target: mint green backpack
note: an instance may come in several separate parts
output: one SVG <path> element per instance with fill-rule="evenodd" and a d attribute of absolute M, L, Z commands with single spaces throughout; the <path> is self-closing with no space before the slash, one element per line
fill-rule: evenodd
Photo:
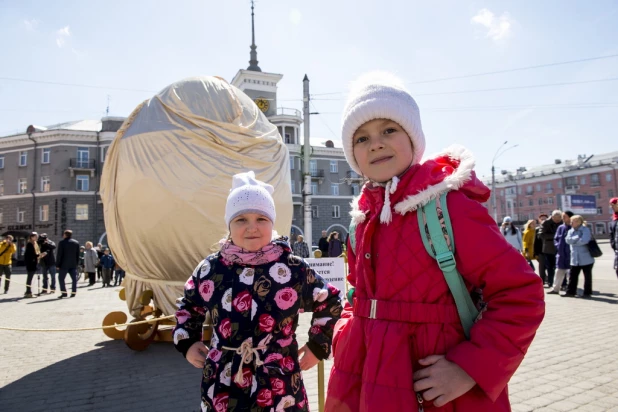
<path fill-rule="evenodd" d="M 452 227 L 446 201 L 447 193 L 441 194 L 438 207 L 435 198 L 419 209 L 417 215 L 423 242 L 428 254 L 436 260 L 444 275 L 445 279 L 454 298 L 458 312 L 466 337 L 469 338 L 469 331 L 478 317 L 479 313 L 466 287 L 462 277 L 456 268 L 455 253 L 455 246 Z M 351 222 L 349 232 L 349 238 L 352 249 L 356 251 L 356 224 Z M 347 300 L 353 305 L 354 288 L 350 288 L 347 295 Z"/>

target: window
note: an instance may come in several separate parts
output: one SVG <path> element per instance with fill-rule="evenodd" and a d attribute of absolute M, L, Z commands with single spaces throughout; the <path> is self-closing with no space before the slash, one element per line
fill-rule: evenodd
<path fill-rule="evenodd" d="M 80 168 L 88 168 L 89 158 L 89 149 L 86 147 L 78 147 L 77 152 L 77 167 Z"/>
<path fill-rule="evenodd" d="M 310 160 L 310 173 L 312 174 L 317 173 L 317 161 L 315 160 Z"/>
<path fill-rule="evenodd" d="M 19 161 L 19 166 L 27 166 L 27 151 L 22 151 L 20 152 Z"/>
<path fill-rule="evenodd" d="M 3 222 L 3 211 L 4 210 L 0 209 L 0 224 L 4 223 Z"/>
<path fill-rule="evenodd" d="M 542 185 L 538 184 L 536 186 L 536 191 L 539 192 L 541 191 L 541 186 Z"/>
<path fill-rule="evenodd" d="M 591 179 L 591 185 L 594 186 L 600 185 L 600 181 L 599 174 L 597 173 L 590 175 Z"/>
<path fill-rule="evenodd" d="M 294 170 L 295 161 L 294 156 L 290 156 L 290 170 Z"/>
<path fill-rule="evenodd" d="M 558 188 L 562 188 L 562 180 L 559 180 L 558 183 Z"/>
<path fill-rule="evenodd" d="M 554 203 L 554 199 L 553 197 L 549 197 L 548 200 L 548 204 L 553 205 Z"/>
<path fill-rule="evenodd" d="M 505 192 L 503 191 L 505 190 L 502 190 L 500 196 L 503 197 L 504 197 Z"/>
<path fill-rule="evenodd" d="M 285 133 L 285 141 L 287 144 L 291 144 L 293 143 L 291 138 L 291 134 L 289 133 Z"/>
<path fill-rule="evenodd" d="M 22 178 L 18 179 L 18 194 L 22 194 L 26 193 L 27 189 L 27 179 L 25 178 Z"/>
<path fill-rule="evenodd" d="M 533 187 L 531 186 L 527 186 L 526 191 L 526 195 L 532 195 L 534 192 Z"/>
<path fill-rule="evenodd" d="M 318 187 L 317 183 L 312 183 L 311 186 L 311 195 L 317 195 L 318 191 Z"/>
<path fill-rule="evenodd" d="M 522 193 L 522 187 L 518 187 L 517 191 L 520 196 Z"/>
<path fill-rule="evenodd" d="M 88 191 L 89 189 L 89 176 L 87 175 L 78 175 L 76 178 L 76 190 L 79 191 Z"/>
<path fill-rule="evenodd" d="M 49 148 L 45 148 L 43 149 L 42 150 L 42 158 L 41 163 L 44 164 L 48 164 L 50 163 L 51 149 Z"/>
<path fill-rule="evenodd" d="M 331 160 L 330 163 L 330 172 L 333 173 L 338 173 L 338 161 L 336 160 Z"/>
<path fill-rule="evenodd" d="M 48 221 L 49 219 L 49 205 L 41 205 L 40 208 L 40 213 L 39 220 L 42 221 Z"/>
<path fill-rule="evenodd" d="M 534 200 L 530 199 L 528 201 L 528 206 L 533 206 L 533 201 Z"/>
<path fill-rule="evenodd" d="M 23 223 L 25 220 L 25 210 L 21 210 L 20 208 L 17 208 L 17 222 L 19 223 Z"/>
<path fill-rule="evenodd" d="M 595 225 L 595 230 L 596 234 L 606 234 L 606 230 L 605 223 L 601 222 L 596 222 Z"/>
<path fill-rule="evenodd" d="M 614 197 L 614 191 L 610 189 L 609 191 L 608 189 L 608 198 L 610 198 L 610 199 Z"/>
<path fill-rule="evenodd" d="M 295 181 L 293 180 L 291 180 L 291 193 L 294 194 L 295 194 Z"/>
<path fill-rule="evenodd" d="M 0 180 L 0 196 L 4 195 L 4 184 L 3 180 Z"/>
<path fill-rule="evenodd" d="M 313 205 L 312 208 L 312 218 L 319 218 L 319 209 L 317 205 Z"/>
<path fill-rule="evenodd" d="M 601 193 L 600 191 L 596 191 L 595 194 L 594 193 L 596 199 L 599 200 L 601 199 Z"/>
<path fill-rule="evenodd" d="M 360 191 L 359 185 L 355 184 L 353 185 L 352 186 L 352 191 L 354 196 L 358 196 Z"/>
<path fill-rule="evenodd" d="M 0 169 L 4 169 L 4 156 L 0 156 Z"/>
<path fill-rule="evenodd" d="M 597 207 L 597 215 L 602 215 L 603 211 L 603 208 L 601 207 Z"/>
<path fill-rule="evenodd" d="M 50 190 L 50 177 L 48 176 L 43 176 L 45 177 L 41 177 L 41 192 L 49 192 Z"/>
<path fill-rule="evenodd" d="M 520 201 L 519 203 L 519 207 L 523 207 L 523 201 Z"/>
<path fill-rule="evenodd" d="M 334 218 L 340 218 L 340 206 L 338 205 L 333 205 L 333 209 L 332 216 Z"/>
<path fill-rule="evenodd" d="M 580 184 L 585 185 L 586 183 L 586 177 L 584 176 L 583 175 L 580 179 Z"/>
<path fill-rule="evenodd" d="M 553 191 L 553 187 L 551 182 L 548 182 L 546 185 L 546 193 L 551 193 Z"/>
<path fill-rule="evenodd" d="M 338 196 L 339 194 L 339 186 L 336 184 L 331 184 L 331 194 L 334 196 Z"/>
<path fill-rule="evenodd" d="M 606 178 L 606 182 L 611 182 L 612 180 L 612 175 L 611 173 L 607 173 L 605 176 Z"/>
<path fill-rule="evenodd" d="M 569 186 L 577 185 L 578 184 L 578 180 L 577 176 L 572 176 L 574 177 L 567 177 L 566 180 L 566 185 Z M 585 179 L 584 182 L 585 184 Z"/>
<path fill-rule="evenodd" d="M 102 148 L 101 162 L 104 163 L 106 158 L 109 147 L 110 146 L 107 146 Z"/>
<path fill-rule="evenodd" d="M 540 198 L 538 200 L 538 205 L 542 205 L 543 204 L 543 200 L 544 199 Z"/>
<path fill-rule="evenodd" d="M 76 220 L 88 220 L 88 204 L 77 204 L 76 207 Z"/>

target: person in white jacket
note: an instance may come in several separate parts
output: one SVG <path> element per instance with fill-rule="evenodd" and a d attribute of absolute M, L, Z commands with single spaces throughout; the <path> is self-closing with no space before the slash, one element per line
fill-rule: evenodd
<path fill-rule="evenodd" d="M 521 231 L 512 223 L 512 219 L 510 216 L 506 216 L 503 220 L 501 231 L 504 236 L 509 243 L 517 250 L 522 253 L 523 247 L 522 236 Z"/>

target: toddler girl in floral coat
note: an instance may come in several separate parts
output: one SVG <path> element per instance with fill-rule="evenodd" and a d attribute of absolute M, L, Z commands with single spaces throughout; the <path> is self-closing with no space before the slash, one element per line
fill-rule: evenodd
<path fill-rule="evenodd" d="M 300 370 L 307 370 L 331 355 L 332 330 L 342 311 L 338 290 L 312 271 L 302 259 L 293 255 L 285 238 L 273 240 L 273 227 L 276 215 L 271 186 L 257 180 L 253 172 L 236 174 L 233 178 L 233 187 L 226 204 L 225 219 L 231 238 L 224 243 L 220 251 L 203 259 L 185 285 L 185 297 L 179 300 L 179 310 L 176 314 L 177 325 L 174 331 L 174 344 L 192 365 L 203 369 L 201 393 L 202 411 L 309 411 L 308 404 Z M 295 333 L 298 323 L 298 314 L 306 311 L 314 312 L 307 344 L 299 349 Z M 206 311 L 210 312 L 213 325 L 213 333 L 209 349 L 202 343 L 202 329 Z"/>

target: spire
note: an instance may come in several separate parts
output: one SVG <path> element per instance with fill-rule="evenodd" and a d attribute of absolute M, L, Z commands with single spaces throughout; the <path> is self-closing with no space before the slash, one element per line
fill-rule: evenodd
<path fill-rule="evenodd" d="M 261 72 L 259 65 L 258 67 L 257 53 L 256 49 L 257 47 L 255 43 L 254 17 L 254 2 L 255 1 L 251 0 L 251 7 L 252 11 L 251 15 L 252 19 L 252 43 L 250 47 L 251 48 L 250 57 L 250 62 L 249 60 L 250 65 L 247 70 Z"/>

